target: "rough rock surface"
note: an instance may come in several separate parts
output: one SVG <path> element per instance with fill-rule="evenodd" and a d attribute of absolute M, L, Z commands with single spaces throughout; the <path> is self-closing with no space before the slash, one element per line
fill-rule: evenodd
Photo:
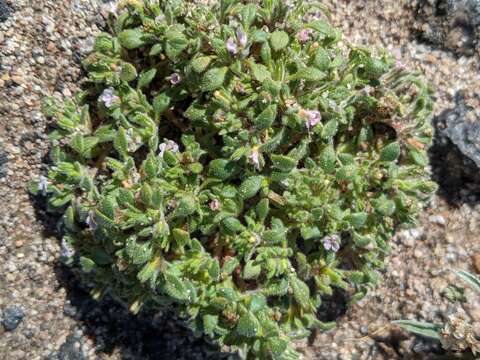
<path fill-rule="evenodd" d="M 55 235 L 56 219 L 43 213 L 43 203 L 30 198 L 26 190 L 27 182 L 44 172 L 48 144 L 46 134 L 50 125 L 40 111 L 42 97 L 53 94 L 57 98 L 72 96 L 82 76 L 79 61 L 91 47 L 93 37 L 104 25 L 101 8 L 109 2 L 91 0 L 0 0 L 12 10 L 4 22 L 0 22 L 0 312 L 14 304 L 26 313 L 16 330 L 7 332 L 0 325 L 0 360 L 40 360 L 62 356 L 83 356 L 86 360 L 173 359 L 219 359 L 219 353 L 202 339 L 198 339 L 170 314 L 131 316 L 120 305 L 108 300 L 98 303 L 90 299 L 87 293 L 80 289 L 69 272 L 58 264 L 59 244 Z M 441 184 L 441 190 L 415 229 L 403 231 L 392 241 L 392 253 L 388 260 L 382 285 L 361 302 L 345 312 L 342 295 L 325 303 L 324 315 L 338 317 L 338 328 L 331 332 L 318 334 L 310 339 L 310 346 L 303 348 L 307 359 L 425 359 L 440 351 L 437 344 L 420 340 L 390 325 L 392 319 L 407 318 L 440 322 L 451 310 L 451 305 L 441 294 L 448 284 L 457 282 L 449 269 L 459 268 L 472 271 L 474 262 L 480 255 L 478 236 L 480 225 L 478 175 L 464 176 L 460 152 L 450 143 L 438 139 L 431 152 L 435 178 Z M 435 89 L 437 98 L 436 115 L 455 106 L 455 93 L 461 89 L 473 116 L 480 118 L 478 90 L 480 86 L 480 62 L 477 53 L 469 57 L 458 57 L 425 44 L 412 41 L 415 24 L 414 3 L 410 0 L 381 0 L 382 6 L 372 0 L 327 0 L 332 12 L 332 21 L 343 29 L 346 39 L 355 44 L 384 47 L 397 52 L 408 67 L 422 71 Z M 467 289 L 468 303 L 462 307 L 476 322 L 480 321 L 480 301 Z"/>
<path fill-rule="evenodd" d="M 475 163 L 480 169 L 480 120 L 472 116 L 472 108 L 468 106 L 461 92 L 456 94 L 456 104 L 454 108 L 446 110 L 436 118 L 436 124 L 439 130 L 453 142 L 463 154 L 475 162 Z"/>
<path fill-rule="evenodd" d="M 479 49 L 480 31 L 480 0 L 417 0 L 417 18 L 419 22 L 416 27 L 416 29 L 420 37 L 436 46 L 443 47 L 461 55 L 473 55 Z"/>

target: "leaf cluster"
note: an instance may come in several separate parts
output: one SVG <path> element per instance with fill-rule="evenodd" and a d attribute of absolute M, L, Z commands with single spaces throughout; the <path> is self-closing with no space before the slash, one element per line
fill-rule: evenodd
<path fill-rule="evenodd" d="M 83 62 L 87 75 L 83 92 L 61 104 L 47 103 L 48 114 L 57 119 L 57 128 L 50 136 L 53 143 L 48 177 L 32 189 L 49 194 L 49 209 L 63 214 L 64 244 L 75 251 L 66 251 L 65 262 L 80 269 L 96 297 L 109 292 L 137 311 L 143 306 L 155 308 L 176 307 L 194 329 L 220 344 L 245 349 L 249 357 L 259 359 L 292 359 L 297 357 L 290 340 L 307 336 L 311 328 L 331 328 L 316 318 L 316 310 L 336 286 L 353 292 L 352 301 L 360 299 L 379 281 L 377 271 L 389 249 L 387 241 L 398 226 L 412 223 L 435 185 L 428 180 L 426 149 L 433 133 L 428 121 L 432 109 L 431 90 L 418 79 L 418 75 L 400 68 L 388 54 L 374 55 L 369 49 L 354 47 L 340 48 L 341 34 L 324 19 L 305 20 L 315 8 L 297 0 L 292 7 L 280 0 L 244 1 L 222 0 L 212 7 L 180 0 L 127 0 L 111 15 L 110 32 L 97 36 L 93 52 Z"/>

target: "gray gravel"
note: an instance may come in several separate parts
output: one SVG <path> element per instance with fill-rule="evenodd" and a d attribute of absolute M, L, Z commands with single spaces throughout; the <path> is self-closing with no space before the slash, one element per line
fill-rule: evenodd
<path fill-rule="evenodd" d="M 74 276 L 58 265 L 59 247 L 55 232 L 56 219 L 44 213 L 42 202 L 28 197 L 26 183 L 44 172 L 48 144 L 46 135 L 49 124 L 40 112 L 41 100 L 45 95 L 70 97 L 77 88 L 81 75 L 79 61 L 91 47 L 93 37 L 105 23 L 101 15 L 104 2 L 92 0 L 0 0 L 0 197 L 2 201 L 0 216 L 0 311 L 16 306 L 26 314 L 12 332 L 0 326 L 0 360 L 87 359 L 219 359 L 219 350 L 196 338 L 170 314 L 145 314 L 135 318 L 109 299 L 97 304 L 77 284 Z M 415 229 L 401 231 L 392 242 L 392 252 L 384 272 L 384 283 L 350 310 L 343 306 L 347 297 L 339 294 L 325 303 L 320 315 L 339 319 L 337 330 L 311 337 L 309 346 L 299 344 L 308 359 L 375 359 L 424 358 L 441 351 L 436 343 L 420 340 L 390 325 L 390 321 L 401 317 L 439 321 L 456 309 L 441 294 L 448 284 L 457 282 L 450 270 L 456 268 L 480 271 L 480 246 L 477 235 L 480 227 L 478 172 L 468 170 L 471 165 L 448 139 L 438 136 L 431 153 L 435 179 L 442 185 L 439 192 Z M 480 64 L 478 52 L 468 57 L 448 52 L 414 40 L 417 28 L 425 22 L 416 15 L 417 5 L 414 0 L 395 0 L 371 1 L 331 0 L 326 2 L 333 9 L 332 21 L 343 28 L 346 39 L 352 43 L 386 47 L 392 51 L 399 51 L 406 66 L 423 71 L 436 90 L 437 101 L 436 114 L 455 107 L 455 94 L 461 89 L 468 108 L 465 117 L 474 121 L 480 117 Z M 471 301 L 460 308 L 478 323 L 480 319 L 480 304 L 468 288 L 466 294 Z"/>

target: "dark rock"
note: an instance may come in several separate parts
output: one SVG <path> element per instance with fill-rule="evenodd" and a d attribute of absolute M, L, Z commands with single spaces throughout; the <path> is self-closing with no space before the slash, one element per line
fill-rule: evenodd
<path fill-rule="evenodd" d="M 4 166 L 8 161 L 8 155 L 4 152 L 0 150 L 0 178 L 2 178 L 6 175 L 5 172 L 5 166 Z"/>
<path fill-rule="evenodd" d="M 436 46 L 450 50 L 460 55 L 473 55 L 480 44 L 480 0 L 420 0 L 417 10 L 417 18 L 419 22 L 416 29 L 420 38 Z"/>
<path fill-rule="evenodd" d="M 462 153 L 473 161 L 480 168 L 480 119 L 476 119 L 475 121 L 470 121 L 467 115 L 472 109 L 467 106 L 461 92 L 456 94 L 456 105 L 454 109 L 447 110 L 440 114 L 436 120 L 439 130 L 455 144 Z"/>
<path fill-rule="evenodd" d="M 0 0 L 0 22 L 3 22 L 7 20 L 10 16 L 12 12 L 11 8 L 6 4 L 4 0 Z"/>
<path fill-rule="evenodd" d="M 23 310 L 17 306 L 8 306 L 3 312 L 3 316 L 2 323 L 6 331 L 12 331 L 16 329 L 25 316 L 25 314 Z"/>
<path fill-rule="evenodd" d="M 86 358 L 83 349 L 83 343 L 81 337 L 72 334 L 67 337 L 66 342 L 61 345 L 58 351 L 57 356 L 58 360 L 85 360 Z"/>
<path fill-rule="evenodd" d="M 74 317 L 77 315 L 77 308 L 66 302 L 64 305 L 64 314 L 68 316 L 73 318 Z"/>

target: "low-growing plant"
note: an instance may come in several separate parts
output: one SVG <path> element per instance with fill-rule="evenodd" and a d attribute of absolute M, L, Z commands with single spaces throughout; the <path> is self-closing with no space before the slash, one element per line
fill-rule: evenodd
<path fill-rule="evenodd" d="M 460 313 L 454 313 L 449 316 L 444 324 L 436 324 L 428 322 L 424 322 L 413 320 L 399 320 L 393 321 L 393 323 L 417 335 L 439 341 L 445 350 L 459 352 L 470 352 L 475 356 L 480 353 L 480 334 L 476 334 L 470 320 L 464 315 Z M 477 276 L 466 271 L 456 271 L 457 277 L 469 285 L 471 289 L 480 294 L 480 280 Z"/>
<path fill-rule="evenodd" d="M 377 283 L 390 238 L 398 226 L 412 223 L 435 186 L 428 178 L 426 149 L 433 135 L 429 120 L 432 108 L 431 90 L 395 58 L 341 42 L 341 33 L 330 26 L 324 15 L 314 17 L 323 8 L 310 2 L 273 0 L 249 1 L 223 0 L 212 5 L 176 0 L 123 0 L 110 19 L 110 31 L 97 36 L 92 54 L 83 61 L 88 76 L 76 98 L 59 104 L 48 100 L 45 111 L 57 120 L 57 129 L 51 133 L 52 147 L 49 174 L 32 188 L 48 197 L 49 210 L 63 214 L 62 260 L 80 270 L 95 297 L 108 293 L 127 303 L 135 313 L 145 306 L 151 309 L 176 309 L 196 332 L 240 351 L 245 357 L 261 359 L 297 359 L 291 340 L 306 337 L 312 328 L 328 329 L 333 325 L 317 320 L 316 310 L 335 287 L 352 291 L 352 302 L 363 297 L 369 287 Z"/>

